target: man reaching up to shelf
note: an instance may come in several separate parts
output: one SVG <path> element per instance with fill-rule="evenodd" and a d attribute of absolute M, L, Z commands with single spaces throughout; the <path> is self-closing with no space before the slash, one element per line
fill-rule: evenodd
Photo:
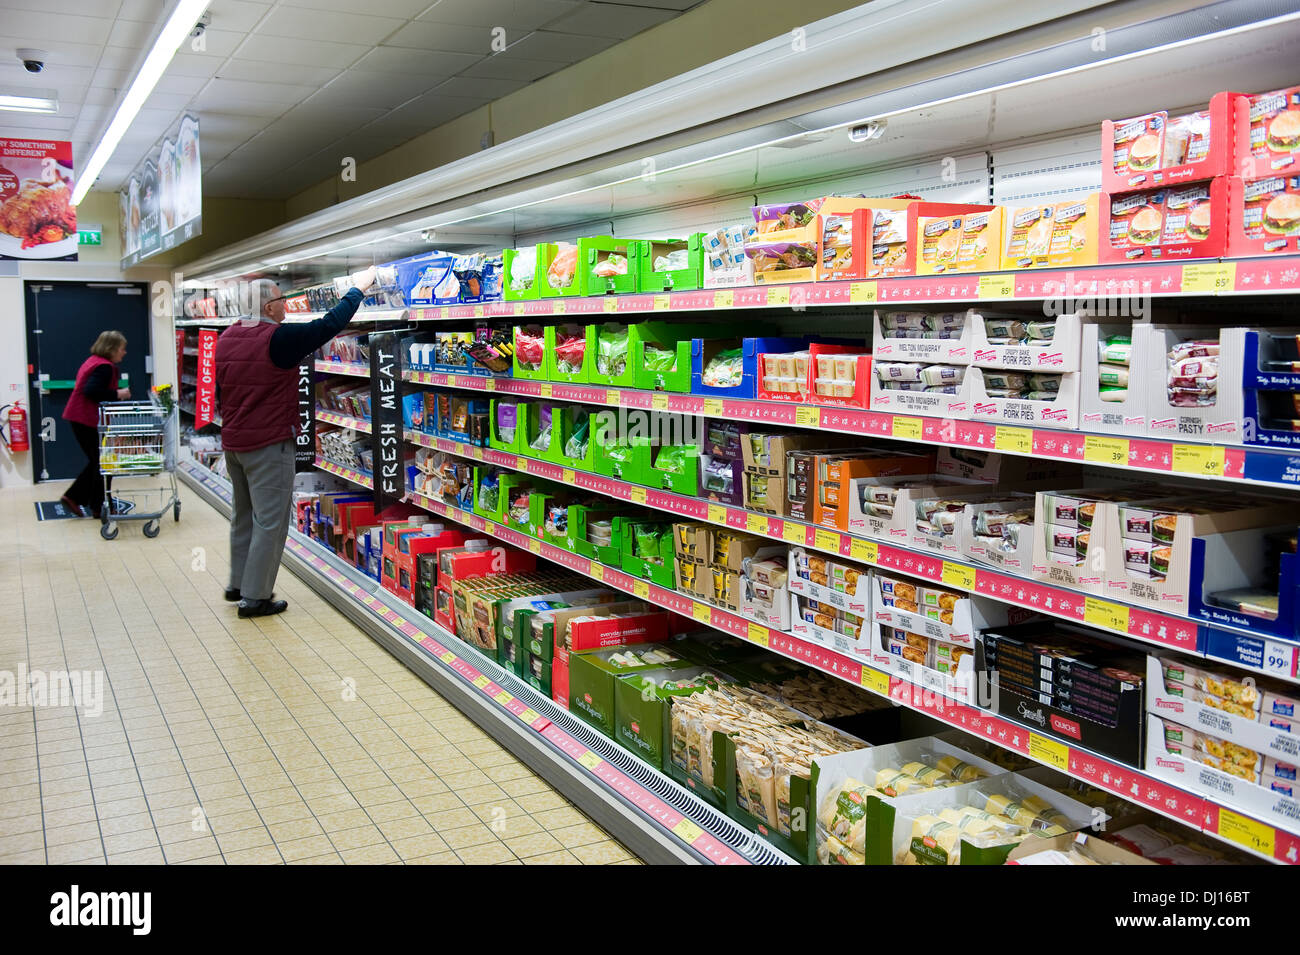
<path fill-rule="evenodd" d="M 256 280 L 251 287 L 250 315 L 257 318 L 234 323 L 220 335 L 215 354 L 217 398 L 222 418 L 222 439 L 233 495 L 230 540 L 231 577 L 224 599 L 239 602 L 239 617 L 258 617 L 284 612 L 287 602 L 273 599 L 273 590 L 289 527 L 295 473 L 296 439 L 299 427 L 298 396 L 298 367 L 303 360 L 346 328 L 376 276 L 373 267 L 355 276 L 356 283 L 324 317 L 304 324 L 284 324 L 284 296 L 273 280 Z"/>

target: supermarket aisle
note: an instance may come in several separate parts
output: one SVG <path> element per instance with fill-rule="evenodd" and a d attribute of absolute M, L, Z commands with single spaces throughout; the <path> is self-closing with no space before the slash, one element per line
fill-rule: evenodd
<path fill-rule="evenodd" d="M 185 491 L 182 522 L 164 524 L 160 538 L 146 540 L 138 523 L 124 524 L 116 542 L 104 542 L 92 521 L 35 522 L 33 501 L 51 496 L 48 488 L 0 492 L 0 525 L 10 529 L 0 562 L 0 604 L 11 615 L 0 640 L 0 864 L 130 863 L 634 863 L 624 849 L 286 570 L 276 588 L 290 603 L 288 614 L 255 621 L 240 620 L 224 600 L 226 519 Z M 74 707 L 50 671 L 68 673 L 86 705 Z M 15 697 L 14 682 L 30 684 L 34 696 Z"/>

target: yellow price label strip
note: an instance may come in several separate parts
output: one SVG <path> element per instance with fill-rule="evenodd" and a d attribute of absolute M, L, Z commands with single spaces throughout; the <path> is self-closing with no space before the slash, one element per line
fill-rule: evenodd
<path fill-rule="evenodd" d="M 878 300 L 878 291 L 877 282 L 873 281 L 853 282 L 850 287 L 850 303 L 855 304 L 875 304 Z"/>
<path fill-rule="evenodd" d="M 818 408 L 803 406 L 796 408 L 795 417 L 795 425 L 805 427 L 819 427 L 821 419 L 821 412 Z"/>
<path fill-rule="evenodd" d="M 1084 453 L 1085 462 L 1104 464 L 1114 466 L 1127 464 L 1129 456 L 1129 439 L 1117 438 L 1108 438 L 1090 435 L 1085 438 Z"/>
<path fill-rule="evenodd" d="M 1043 762 L 1062 772 L 1068 772 L 1069 766 L 1069 748 L 1065 744 L 1031 732 L 1029 736 L 1029 756 Z"/>
<path fill-rule="evenodd" d="M 588 750 L 578 757 L 578 762 L 588 770 L 592 770 L 602 762 L 602 759 L 592 751 Z"/>
<path fill-rule="evenodd" d="M 994 298 L 1013 298 L 1015 293 L 1014 275 L 1008 274 L 996 274 L 992 275 L 980 275 L 978 281 L 978 295 L 979 299 Z"/>
<path fill-rule="evenodd" d="M 485 378 L 485 391 L 495 391 L 496 386 L 495 383 L 495 379 L 491 377 Z"/>
<path fill-rule="evenodd" d="M 654 296 L 653 309 L 657 311 L 670 309 L 671 303 L 669 294 L 657 294 Z"/>
<path fill-rule="evenodd" d="M 855 539 L 851 541 L 851 557 L 856 560 L 871 564 L 878 563 L 879 556 L 878 551 L 878 543 L 871 541 L 864 541 Z"/>
<path fill-rule="evenodd" d="M 693 617 L 698 620 L 705 623 L 711 623 L 712 617 L 712 608 L 705 604 L 697 602 L 693 606 L 692 611 Z"/>
<path fill-rule="evenodd" d="M 652 396 L 652 410 L 664 412 L 669 411 L 669 396 L 666 394 L 656 394 Z"/>
<path fill-rule="evenodd" d="M 1214 263 L 1212 264 L 1188 264 L 1183 266 L 1182 275 L 1182 291 L 1186 293 L 1193 292 L 1215 294 L 1231 291 L 1235 288 L 1236 263 Z"/>
<path fill-rule="evenodd" d="M 446 383 L 448 387 L 457 387 L 457 379 L 456 375 L 450 374 L 446 378 Z"/>
<path fill-rule="evenodd" d="M 572 486 L 576 484 L 576 473 L 571 469 L 564 469 L 562 473 L 562 479 L 564 484 Z"/>
<path fill-rule="evenodd" d="M 529 550 L 535 554 L 540 554 L 541 550 L 541 542 L 535 539 L 530 539 L 529 544 Z"/>
<path fill-rule="evenodd" d="M 791 543 L 802 546 L 806 544 L 807 538 L 806 528 L 803 525 L 796 523 L 792 520 L 785 520 L 783 523 L 782 538 Z"/>
<path fill-rule="evenodd" d="M 608 405 L 612 405 L 616 406 L 620 404 L 622 399 L 621 391 L 614 389 L 607 389 L 605 395 L 605 403 Z"/>
<path fill-rule="evenodd" d="M 943 583 L 969 591 L 974 591 L 976 580 L 976 572 L 974 568 L 963 566 L 945 561 L 942 568 L 941 579 Z"/>
<path fill-rule="evenodd" d="M 707 521 L 714 524 L 726 524 L 728 510 L 725 506 L 711 503 L 707 507 Z"/>
<path fill-rule="evenodd" d="M 688 819 L 684 818 L 672 827 L 672 831 L 677 837 L 687 844 L 691 844 L 703 834 L 703 830 Z"/>
<path fill-rule="evenodd" d="M 530 708 L 518 714 L 521 720 L 527 723 L 531 723 L 539 718 L 539 714 Z"/>
<path fill-rule="evenodd" d="M 1276 830 L 1268 825 L 1241 815 L 1226 808 L 1219 808 L 1219 835 L 1247 848 L 1271 857 L 1275 855 L 1275 846 Z"/>
<path fill-rule="evenodd" d="M 1129 607 L 1092 597 L 1085 597 L 1084 616 L 1084 622 L 1090 625 L 1123 633 L 1128 633 L 1130 614 Z"/>
<path fill-rule="evenodd" d="M 769 521 L 766 516 L 751 514 L 747 514 L 746 519 L 746 529 L 751 533 L 761 536 L 767 536 L 769 532 Z"/>
<path fill-rule="evenodd" d="M 714 398 L 705 398 L 703 402 L 703 407 L 702 412 L 705 416 L 712 417 L 721 417 L 723 414 L 723 404 L 722 399 Z"/>
<path fill-rule="evenodd" d="M 481 689 L 487 686 L 492 681 L 485 675 L 481 674 L 473 680 L 473 685 L 478 688 Z"/>
<path fill-rule="evenodd" d="M 643 580 L 638 580 L 634 582 L 633 589 L 634 595 L 641 599 L 648 599 L 649 595 L 649 583 Z"/>
<path fill-rule="evenodd" d="M 642 505 L 646 505 L 647 501 L 647 489 L 643 487 L 637 487 L 635 486 L 630 489 L 630 500 L 634 503 Z"/>
<path fill-rule="evenodd" d="M 561 300 L 555 300 L 552 305 L 552 313 L 556 315 L 561 315 L 565 314 L 565 302 Z"/>
<path fill-rule="evenodd" d="M 484 317 L 484 308 L 480 305 L 475 305 L 473 311 L 473 317 L 478 318 Z"/>
<path fill-rule="evenodd" d="M 1223 477 L 1226 458 L 1226 448 L 1198 445 L 1174 444 L 1172 449 L 1171 464 L 1172 471 L 1200 476 Z"/>
<path fill-rule="evenodd" d="M 790 289 L 787 287 L 771 287 L 767 289 L 766 304 L 780 306 L 789 305 L 790 299 Z"/>
<path fill-rule="evenodd" d="M 890 677 L 888 673 L 868 667 L 862 666 L 860 682 L 863 687 L 879 694 L 887 696 L 889 692 Z"/>
<path fill-rule="evenodd" d="M 767 627 L 761 624 L 751 621 L 748 625 L 748 638 L 749 640 L 766 648 L 769 646 L 769 631 Z"/>
<path fill-rule="evenodd" d="M 731 289 L 730 290 L 716 291 L 714 295 L 714 308 L 729 308 L 733 306 L 734 302 L 734 293 Z"/>
<path fill-rule="evenodd" d="M 440 655 L 439 659 L 445 663 L 452 663 L 456 658 L 454 653 L 447 651 Z"/>
<path fill-rule="evenodd" d="M 590 574 L 595 578 L 604 581 L 605 569 L 603 564 L 593 560 L 590 566 Z"/>
<path fill-rule="evenodd" d="M 515 316 L 522 316 L 526 314 L 526 308 L 523 302 L 515 302 L 513 311 Z"/>
<path fill-rule="evenodd" d="M 551 398 L 553 394 L 553 386 L 549 383 L 542 383 L 540 390 L 541 397 L 546 398 Z"/>
<path fill-rule="evenodd" d="M 907 417 L 894 417 L 892 423 L 892 436 L 902 440 L 921 441 L 923 432 L 923 422 L 921 418 Z"/>
<path fill-rule="evenodd" d="M 503 690 L 494 697 L 495 701 L 500 704 L 505 704 L 515 698 L 508 692 Z"/>
<path fill-rule="evenodd" d="M 1005 426 L 997 426 L 995 433 L 995 450 L 1027 454 L 1031 454 L 1033 445 L 1031 429 Z"/>
<path fill-rule="evenodd" d="M 841 536 L 836 532 L 819 529 L 815 529 L 814 542 L 816 549 L 839 553 L 841 544 Z"/>
<path fill-rule="evenodd" d="M 603 301 L 603 311 L 606 313 L 616 313 L 618 310 L 618 306 L 617 299 L 613 297 L 606 297 Z"/>

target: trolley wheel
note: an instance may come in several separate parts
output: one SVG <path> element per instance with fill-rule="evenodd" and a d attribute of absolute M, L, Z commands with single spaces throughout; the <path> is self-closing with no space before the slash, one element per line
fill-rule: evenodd
<path fill-rule="evenodd" d="M 118 536 L 119 530 L 117 523 L 104 522 L 101 526 L 101 537 L 106 540 L 113 540 Z"/>
<path fill-rule="evenodd" d="M 179 500 L 174 502 L 173 511 L 174 521 L 179 523 L 181 511 L 181 504 Z"/>
<path fill-rule="evenodd" d="M 144 534 L 148 538 L 156 538 L 160 532 L 160 522 L 155 519 L 145 523 L 142 529 Z"/>

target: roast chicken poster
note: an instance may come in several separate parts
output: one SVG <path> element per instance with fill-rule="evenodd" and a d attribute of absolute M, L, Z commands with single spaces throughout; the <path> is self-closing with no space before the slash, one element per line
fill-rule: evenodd
<path fill-rule="evenodd" d="M 30 139 L 0 139 L 0 259 L 76 260 L 78 243 L 75 207 L 71 203 L 74 178 L 71 142 Z"/>

